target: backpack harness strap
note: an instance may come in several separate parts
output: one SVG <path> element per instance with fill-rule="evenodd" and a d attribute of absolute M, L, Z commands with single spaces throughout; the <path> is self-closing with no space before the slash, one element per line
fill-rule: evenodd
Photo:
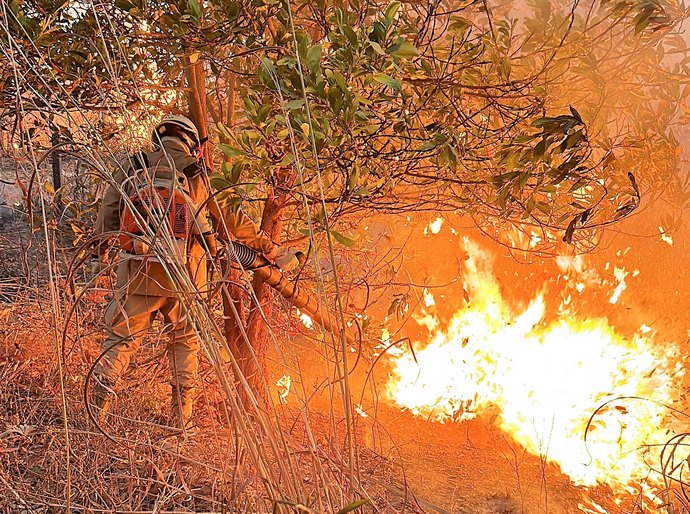
<path fill-rule="evenodd" d="M 128 187 L 134 190 L 125 201 L 121 213 L 121 232 L 118 239 L 122 250 L 132 255 L 144 257 L 153 260 L 162 260 L 186 261 L 188 247 L 195 222 L 196 208 L 187 190 L 188 186 L 186 178 L 174 168 L 165 165 L 166 160 L 159 160 L 154 166 L 150 166 L 149 156 L 141 152 L 132 157 L 132 176 Z M 175 245 L 161 247 L 160 241 L 168 238 L 174 239 Z M 167 256 L 172 251 L 175 255 Z"/>

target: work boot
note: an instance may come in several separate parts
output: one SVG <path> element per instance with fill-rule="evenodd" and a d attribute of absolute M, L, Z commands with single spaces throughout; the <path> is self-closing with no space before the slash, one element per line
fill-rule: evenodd
<path fill-rule="evenodd" d="M 191 435 L 197 432 L 198 428 L 194 424 L 192 420 L 194 386 L 184 386 L 172 385 L 171 409 L 174 426 L 182 430 L 185 435 Z"/>
<path fill-rule="evenodd" d="M 115 395 L 113 388 L 115 384 L 114 380 L 103 374 L 97 373 L 93 375 L 94 379 L 94 384 L 91 397 L 91 404 L 96 407 L 96 419 L 99 425 L 103 425 L 107 419 L 108 413 Z"/>

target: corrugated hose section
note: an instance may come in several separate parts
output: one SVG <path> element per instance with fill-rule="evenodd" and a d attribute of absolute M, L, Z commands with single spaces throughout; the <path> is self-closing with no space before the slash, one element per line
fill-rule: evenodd
<path fill-rule="evenodd" d="M 229 245 L 230 245 L 228 253 L 232 260 L 239 263 L 244 269 L 252 269 L 258 265 L 257 261 L 259 260 L 260 256 L 259 252 L 239 242 L 230 242 Z"/>

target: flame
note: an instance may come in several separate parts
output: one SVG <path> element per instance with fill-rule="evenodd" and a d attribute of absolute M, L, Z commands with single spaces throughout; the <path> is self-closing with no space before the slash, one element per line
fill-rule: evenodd
<path fill-rule="evenodd" d="M 390 341 L 390 333 L 388 329 L 387 328 L 383 328 L 381 332 L 381 343 L 384 345 L 388 345 Z"/>
<path fill-rule="evenodd" d="M 661 241 L 673 246 L 674 242 L 672 237 L 666 233 L 665 229 L 661 226 L 658 227 L 658 228 L 661 235 L 660 238 Z"/>
<path fill-rule="evenodd" d="M 614 276 L 617 281 L 617 285 L 613 292 L 613 293 L 609 300 L 610 304 L 616 304 L 618 301 L 622 293 L 627 287 L 625 279 L 628 276 L 628 272 L 623 268 L 614 267 Z"/>
<path fill-rule="evenodd" d="M 275 384 L 279 388 L 278 397 L 281 402 L 287 402 L 287 398 L 290 392 L 291 384 L 291 375 L 284 375 L 278 379 Z"/>
<path fill-rule="evenodd" d="M 425 236 L 430 233 L 435 235 L 439 233 L 441 229 L 444 222 L 444 218 L 438 217 L 432 221 L 425 227 L 423 232 Z"/>
<path fill-rule="evenodd" d="M 431 307 L 435 306 L 435 299 L 433 295 L 425 288 L 423 292 L 424 298 L 424 305 L 427 307 Z"/>
<path fill-rule="evenodd" d="M 313 328 L 314 323 L 312 319 L 307 313 L 303 312 L 298 309 L 296 309 L 298 316 L 305 327 L 310 329 Z"/>
<path fill-rule="evenodd" d="M 648 484 L 662 477 L 650 473 L 650 462 L 658 462 L 659 447 L 647 447 L 647 462 L 639 450 L 649 444 L 664 444 L 668 439 L 668 410 L 662 404 L 670 404 L 679 395 L 683 372 L 676 345 L 657 345 L 643 330 L 628 340 L 617 333 L 605 319 L 577 319 L 573 314 L 563 315 L 556 322 L 545 323 L 546 304 L 542 295 L 537 295 L 525 309 L 517 310 L 507 304 L 491 271 L 491 259 L 466 238 L 465 244 L 471 257 L 465 262 L 467 287 L 472 301 L 452 317 L 444 331 L 439 323 L 429 323 L 425 311 L 424 324 L 430 328 L 431 340 L 422 349 L 400 349 L 391 356 L 392 371 L 387 387 L 389 398 L 412 413 L 437 421 L 470 419 L 479 415 L 497 414 L 494 421 L 527 450 L 556 463 L 577 485 L 607 484 L 618 492 L 631 491 L 631 484 Z M 621 397 L 637 397 L 652 400 L 622 401 Z"/>

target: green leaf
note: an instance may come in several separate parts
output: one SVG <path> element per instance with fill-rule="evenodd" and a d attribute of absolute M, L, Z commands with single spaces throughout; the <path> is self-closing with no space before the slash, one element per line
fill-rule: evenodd
<path fill-rule="evenodd" d="M 563 143 L 563 149 L 569 149 L 575 147 L 583 137 L 583 133 L 581 131 L 577 131 L 568 136 L 568 137 Z"/>
<path fill-rule="evenodd" d="M 201 13 L 200 6 L 198 0 L 188 0 L 188 10 L 192 18 L 196 21 L 200 20 Z"/>
<path fill-rule="evenodd" d="M 226 157 L 231 158 L 241 155 L 242 152 L 238 149 L 226 144 L 220 144 L 218 147 L 223 153 Z"/>
<path fill-rule="evenodd" d="M 520 175 L 520 172 L 514 171 L 510 172 L 504 173 L 491 177 L 490 180 L 496 187 L 501 187 L 507 183 Z"/>
<path fill-rule="evenodd" d="M 533 152 L 534 160 L 537 160 L 542 158 L 543 157 L 548 145 L 548 143 L 547 139 L 543 139 L 534 147 Z"/>
<path fill-rule="evenodd" d="M 241 197 L 236 195 L 232 195 L 230 196 L 226 196 L 220 197 L 223 207 L 229 209 L 233 212 L 238 212 L 242 205 L 243 201 Z"/>
<path fill-rule="evenodd" d="M 451 16 L 451 22 L 449 26 L 450 29 L 456 31 L 460 33 L 464 33 L 468 28 L 472 26 L 471 22 L 465 18 L 458 16 Z"/>
<path fill-rule="evenodd" d="M 120 9 L 127 12 L 132 8 L 135 7 L 133 3 L 127 0 L 115 0 L 115 6 Z"/>
<path fill-rule="evenodd" d="M 271 76 L 277 75 L 275 67 L 272 61 L 264 56 L 261 61 L 262 68 Z"/>
<path fill-rule="evenodd" d="M 370 46 L 372 47 L 377 54 L 382 55 L 386 55 L 386 54 L 382 48 L 378 43 L 373 41 L 369 41 Z"/>
<path fill-rule="evenodd" d="M 505 210 L 508 198 L 510 192 L 510 188 L 506 187 L 504 187 L 497 196 L 496 201 L 499 206 L 503 210 Z"/>
<path fill-rule="evenodd" d="M 373 75 L 373 79 L 378 82 L 399 91 L 401 90 L 401 83 L 400 81 L 382 73 L 378 73 Z"/>
<path fill-rule="evenodd" d="M 329 232 L 337 242 L 347 247 L 351 247 L 355 245 L 356 243 L 357 242 L 352 239 L 347 237 L 335 231 L 331 230 Z M 344 511 L 347 512 L 349 511 Z"/>
<path fill-rule="evenodd" d="M 528 171 L 521 173 L 519 178 L 516 183 L 516 187 L 518 190 L 522 190 L 526 185 L 530 177 L 530 173 L 531 172 Z"/>
<path fill-rule="evenodd" d="M 348 188 L 350 191 L 354 191 L 358 181 L 360 173 L 360 169 L 358 164 L 356 163 L 355 163 L 351 172 L 350 173 L 348 180 Z"/>
<path fill-rule="evenodd" d="M 413 45 L 408 42 L 404 41 L 403 42 L 397 43 L 386 49 L 387 53 L 396 57 L 405 58 L 417 56 L 419 55 L 419 50 Z"/>
<path fill-rule="evenodd" d="M 582 178 L 578 180 L 568 189 L 567 194 L 568 194 L 572 193 L 580 189 L 585 186 L 589 183 L 589 179 Z"/>
<path fill-rule="evenodd" d="M 537 134 L 527 134 L 518 136 L 514 139 L 514 143 L 519 144 L 527 143 L 530 142 L 538 136 Z"/>
<path fill-rule="evenodd" d="M 392 300 L 387 312 L 387 316 L 391 316 L 397 312 L 400 304 L 401 299 L 400 298 L 396 298 Z"/>
<path fill-rule="evenodd" d="M 339 510 L 336 514 L 345 514 L 354 510 L 370 502 L 369 501 L 368 499 L 362 499 L 354 502 L 346 506 Z"/>
<path fill-rule="evenodd" d="M 583 123 L 582 119 L 579 113 L 573 106 L 569 106 L 570 111 L 572 115 L 578 122 Z"/>
<path fill-rule="evenodd" d="M 221 190 L 229 188 L 233 185 L 222 176 L 216 176 L 211 176 L 210 182 L 211 186 L 216 190 Z"/>
<path fill-rule="evenodd" d="M 341 27 L 341 32 L 345 35 L 348 40 L 349 43 L 356 49 L 358 46 L 358 39 L 357 35 L 354 31 L 353 29 L 348 26 L 345 25 Z"/>
<path fill-rule="evenodd" d="M 531 124 L 532 127 L 538 128 L 547 126 L 553 123 L 555 119 L 551 117 L 542 117 L 533 121 Z"/>
<path fill-rule="evenodd" d="M 363 127 L 363 131 L 370 135 L 376 132 L 381 128 L 381 124 L 370 124 Z"/>
<path fill-rule="evenodd" d="M 399 1 L 393 1 L 387 8 L 385 12 L 384 17 L 386 21 L 389 28 L 401 5 Z"/>
<path fill-rule="evenodd" d="M 371 195 L 371 191 L 368 186 L 365 185 L 358 188 L 353 192 L 353 196 L 358 197 L 366 197 Z"/>
<path fill-rule="evenodd" d="M 228 21 L 233 21 L 237 19 L 240 13 L 241 8 L 239 2 L 231 2 L 225 6 L 225 10 Z"/>
<path fill-rule="evenodd" d="M 437 145 L 435 141 L 425 141 L 425 142 L 415 149 L 415 151 L 422 152 L 423 152 L 429 151 L 434 149 L 438 146 Z"/>
<path fill-rule="evenodd" d="M 627 175 L 630 182 L 634 190 L 634 191 L 638 198 L 640 197 L 639 187 L 638 187 L 636 178 L 632 172 L 628 172 Z"/>
<path fill-rule="evenodd" d="M 540 201 L 536 202 L 535 207 L 540 211 L 545 214 L 550 214 L 551 212 L 551 206 L 547 203 L 543 201 Z"/>
<path fill-rule="evenodd" d="M 233 184 L 237 184 L 239 181 L 241 173 L 242 172 L 244 168 L 244 164 L 236 162 L 232 167 L 229 178 L 230 183 Z"/>
<path fill-rule="evenodd" d="M 338 85 L 343 92 L 347 92 L 348 91 L 348 87 L 344 77 L 338 70 L 333 70 L 333 75 Z"/>
<path fill-rule="evenodd" d="M 648 6 L 643 9 L 635 18 L 633 21 L 635 29 L 635 33 L 638 34 L 644 30 L 648 26 L 652 20 L 652 16 L 654 13 L 654 7 Z"/>
<path fill-rule="evenodd" d="M 568 225 L 566 229 L 565 233 L 562 239 L 565 242 L 569 244 L 572 243 L 572 240 L 575 229 L 575 226 L 579 218 L 579 215 L 574 218 L 571 221 Z"/>
<path fill-rule="evenodd" d="M 369 30 L 369 39 L 376 42 L 380 43 L 386 38 L 387 28 L 380 22 L 374 22 Z"/>
<path fill-rule="evenodd" d="M 296 99 L 298 100 L 293 100 L 289 102 L 285 105 L 285 108 L 289 110 L 297 110 L 301 108 L 305 103 L 305 99 Z"/>
<path fill-rule="evenodd" d="M 321 59 L 322 45 L 318 44 L 311 47 L 308 51 L 306 57 L 307 66 L 312 73 L 316 73 L 319 67 L 320 57 Z"/>

